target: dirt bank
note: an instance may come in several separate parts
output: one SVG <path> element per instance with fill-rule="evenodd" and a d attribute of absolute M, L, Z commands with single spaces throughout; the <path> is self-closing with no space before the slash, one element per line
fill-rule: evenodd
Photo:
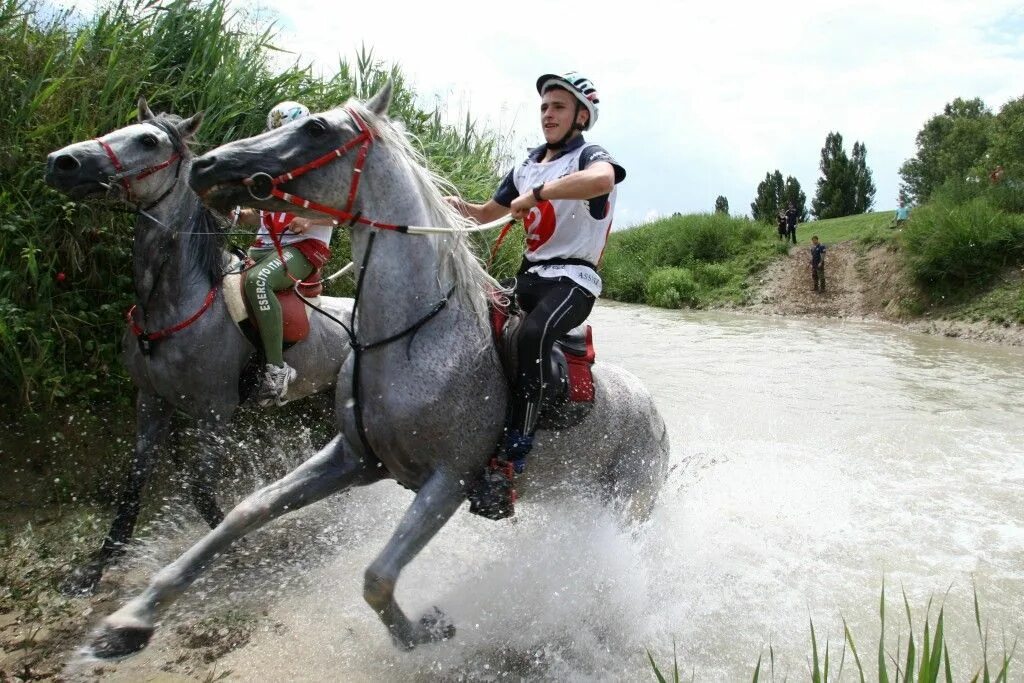
<path fill-rule="evenodd" d="M 794 315 L 847 318 L 890 322 L 916 331 L 1024 347 L 1024 325 L 983 321 L 973 322 L 943 318 L 940 312 L 930 312 L 918 317 L 907 312 L 908 304 L 914 300 L 914 289 L 907 276 L 894 247 L 885 244 L 864 249 L 848 241 L 829 245 L 826 260 L 826 292 L 813 292 L 809 258 L 809 244 L 799 244 L 791 248 L 788 257 L 772 264 L 761 276 L 751 309 L 767 315 Z"/>

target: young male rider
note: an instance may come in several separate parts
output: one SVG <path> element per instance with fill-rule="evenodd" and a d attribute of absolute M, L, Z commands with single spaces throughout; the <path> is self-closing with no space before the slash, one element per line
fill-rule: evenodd
<path fill-rule="evenodd" d="M 512 285 L 519 307 L 526 313 L 518 343 L 518 371 L 514 384 L 499 460 L 511 461 L 517 474 L 523 472 L 532 444 L 546 379 L 547 361 L 555 340 L 586 320 L 603 285 L 597 269 L 611 227 L 617 184 L 625 178 L 625 171 L 601 146 L 585 142 L 582 133 L 597 123 L 599 98 L 592 81 L 572 71 L 563 75 L 546 74 L 537 79 L 537 91 L 541 95 L 540 120 L 546 143 L 531 151 L 526 160 L 506 175 L 492 199 L 484 204 L 471 204 L 455 198 L 450 201 L 466 215 L 480 223 L 493 221 L 510 211 L 514 218 L 523 220 L 527 233 L 523 263 Z"/>
<path fill-rule="evenodd" d="M 256 237 L 247 254 L 257 263 L 246 272 L 244 289 L 258 327 L 266 359 L 265 371 L 257 396 L 260 405 L 284 405 L 289 383 L 296 378 L 296 371 L 283 360 L 283 321 L 281 307 L 273 292 L 293 287 L 295 279 L 302 280 L 327 263 L 330 257 L 329 245 L 335 220 L 328 218 L 304 218 L 285 212 L 270 212 L 244 208 L 237 211 L 238 223 L 259 226 Z M 308 107 L 288 100 L 273 107 L 267 117 L 267 131 L 309 115 Z M 282 267 L 281 255 L 287 267 Z"/>

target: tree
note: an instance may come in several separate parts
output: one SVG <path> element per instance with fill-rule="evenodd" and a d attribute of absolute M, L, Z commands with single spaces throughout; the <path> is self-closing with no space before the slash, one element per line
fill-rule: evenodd
<path fill-rule="evenodd" d="M 866 163 L 866 145 L 855 141 L 851 162 L 853 174 L 854 194 L 854 213 L 865 213 L 873 207 L 876 191 L 871 172 Z"/>
<path fill-rule="evenodd" d="M 1007 176 L 1019 179 L 1024 178 L 1024 96 L 1006 103 L 994 119 L 990 137 L 990 146 L 984 160 L 984 167 L 979 169 L 979 175 L 987 176 L 997 166 L 1003 166 Z"/>
<path fill-rule="evenodd" d="M 811 212 L 817 219 L 835 218 L 864 212 L 873 204 L 875 189 L 870 171 L 866 164 L 866 147 L 861 143 L 855 142 L 853 160 L 848 156 L 843 147 L 843 140 L 840 132 L 830 132 L 826 138 L 825 145 L 821 150 L 821 157 L 819 168 L 821 175 L 817 182 L 816 194 L 812 202 Z"/>
<path fill-rule="evenodd" d="M 787 176 L 782 198 L 779 203 L 780 207 L 785 208 L 791 203 L 798 212 L 798 219 L 801 224 L 808 220 L 808 215 L 806 205 L 806 196 L 796 178 L 792 176 Z"/>
<path fill-rule="evenodd" d="M 806 206 L 806 196 L 796 178 L 792 176 L 787 176 L 784 182 L 781 172 L 777 169 L 773 172 L 766 173 L 765 180 L 758 185 L 756 199 L 751 205 L 752 214 L 754 219 L 764 222 L 774 224 L 779 210 L 785 210 L 791 202 L 799 213 L 799 222 L 805 222 L 808 218 Z"/>
<path fill-rule="evenodd" d="M 765 179 L 758 185 L 755 201 L 751 203 L 751 210 L 754 220 L 770 223 L 775 222 L 780 206 L 780 202 L 784 194 L 784 184 L 781 172 L 777 169 L 773 172 L 766 173 Z"/>
<path fill-rule="evenodd" d="M 728 199 L 724 196 L 721 195 L 717 197 L 715 204 L 715 213 L 729 215 L 729 204 Z"/>
<path fill-rule="evenodd" d="M 980 98 L 968 100 L 957 98 L 953 102 L 946 104 L 942 113 L 931 118 L 916 136 L 917 154 L 902 165 L 899 172 L 902 180 L 901 191 L 912 201 L 925 202 L 937 188 L 949 179 L 965 180 L 982 160 L 988 148 L 993 131 L 993 115 Z"/>

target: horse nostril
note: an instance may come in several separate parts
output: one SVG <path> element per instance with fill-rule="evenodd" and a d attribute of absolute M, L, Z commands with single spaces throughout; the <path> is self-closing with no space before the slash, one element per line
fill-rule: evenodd
<path fill-rule="evenodd" d="M 201 172 L 210 169 L 216 162 L 216 156 L 208 154 L 198 158 L 193 163 L 193 169 Z"/>
<path fill-rule="evenodd" d="M 80 168 L 81 164 L 76 158 L 69 154 L 64 154 L 57 157 L 54 163 L 54 167 L 59 171 L 65 173 L 74 171 Z"/>

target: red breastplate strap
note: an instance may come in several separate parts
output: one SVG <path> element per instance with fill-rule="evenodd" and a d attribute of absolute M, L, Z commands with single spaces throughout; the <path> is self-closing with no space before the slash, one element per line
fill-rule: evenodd
<path fill-rule="evenodd" d="M 133 305 L 126 314 L 126 318 L 132 332 L 135 336 L 149 342 L 155 341 L 169 336 L 188 327 L 201 317 L 209 308 L 215 298 L 218 287 L 214 286 L 208 293 L 201 307 L 189 318 L 170 327 L 154 332 L 146 332 L 136 321 L 134 316 L 137 306 Z"/>

